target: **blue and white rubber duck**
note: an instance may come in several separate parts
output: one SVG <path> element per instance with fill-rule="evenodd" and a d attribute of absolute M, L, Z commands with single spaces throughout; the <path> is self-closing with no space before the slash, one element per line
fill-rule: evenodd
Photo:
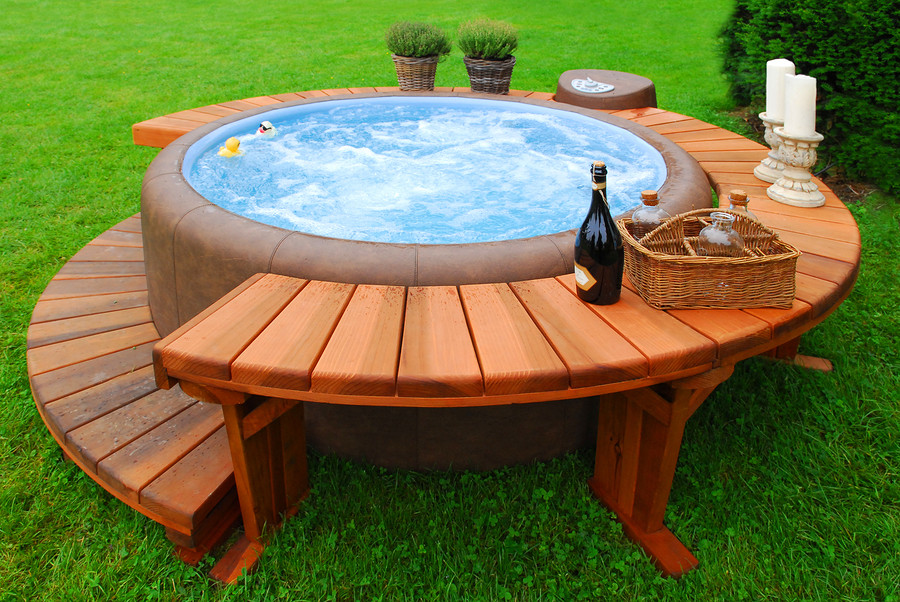
<path fill-rule="evenodd" d="M 264 121 L 260 123 L 260 124 L 256 133 L 258 135 L 270 137 L 274 137 L 277 133 L 277 131 L 270 121 Z"/>

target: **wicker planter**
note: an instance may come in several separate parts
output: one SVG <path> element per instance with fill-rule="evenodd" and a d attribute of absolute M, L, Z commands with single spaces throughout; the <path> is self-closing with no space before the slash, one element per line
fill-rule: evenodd
<path fill-rule="evenodd" d="M 391 54 L 397 73 L 400 89 L 404 91 L 429 91 L 434 89 L 436 69 L 440 57 L 436 55 L 427 57 L 408 57 Z"/>
<path fill-rule="evenodd" d="M 503 60 L 490 60 L 476 59 L 465 56 L 464 60 L 470 81 L 470 87 L 473 92 L 479 92 L 497 94 L 508 94 L 512 72 L 516 61 L 515 57 L 511 56 Z"/>

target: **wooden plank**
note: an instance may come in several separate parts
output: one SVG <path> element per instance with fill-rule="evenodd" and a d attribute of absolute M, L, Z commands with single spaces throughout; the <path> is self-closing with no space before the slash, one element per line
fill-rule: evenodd
<path fill-rule="evenodd" d="M 133 326 L 152 323 L 152 318 L 148 306 L 143 306 L 134 308 L 76 317 L 41 323 L 33 324 L 28 328 L 27 345 L 29 349 L 60 342 Z"/>
<path fill-rule="evenodd" d="M 781 239 L 797 248 L 802 252 L 814 254 L 852 264 L 858 264 L 860 260 L 861 249 L 859 245 L 790 231 L 773 228 L 779 235 Z"/>
<path fill-rule="evenodd" d="M 730 163 L 741 162 L 746 162 L 754 164 L 758 163 L 767 156 L 768 149 L 763 146 L 757 149 L 741 150 L 704 150 L 688 152 L 692 157 L 702 164 L 705 162 Z M 746 170 L 745 166 L 742 171 Z"/>
<path fill-rule="evenodd" d="M 218 118 L 232 115 L 239 112 L 239 110 L 215 104 L 196 108 L 192 110 L 203 113 L 215 116 Z"/>
<path fill-rule="evenodd" d="M 306 281 L 268 273 L 224 306 L 173 341 L 161 351 L 162 365 L 170 372 L 224 379 L 230 379 L 230 364 L 290 301 L 304 285 Z"/>
<path fill-rule="evenodd" d="M 214 302 L 186 322 L 182 324 L 154 345 L 152 352 L 152 357 L 157 385 L 161 388 L 168 389 L 175 385 L 175 381 L 170 380 L 162 364 L 162 351 L 168 344 L 177 339 L 200 323 L 265 276 L 265 274 L 257 273 L 250 277 Z"/>
<path fill-rule="evenodd" d="M 28 354 L 30 373 L 34 376 L 71 365 L 158 340 L 159 336 L 154 323 L 146 323 L 95 334 L 71 340 L 67 340 L 30 349 Z"/>
<path fill-rule="evenodd" d="M 394 395 L 396 375 L 403 319 L 405 288 L 396 286 L 359 285 L 312 372 L 310 390 L 318 392 L 352 395 Z"/>
<path fill-rule="evenodd" d="M 67 449 L 96 472 L 98 463 L 111 454 L 119 450 L 197 402 L 177 389 L 167 391 L 158 390 L 135 401 L 71 431 L 66 436 Z"/>
<path fill-rule="evenodd" d="M 101 234 L 89 243 L 90 245 L 124 247 L 134 247 L 141 248 L 143 244 L 141 233 L 119 231 L 110 229 Z"/>
<path fill-rule="evenodd" d="M 811 318 L 816 318 L 832 308 L 842 296 L 844 292 L 843 287 L 835 287 L 832 282 L 802 273 L 797 273 L 797 282 L 796 298 L 812 305 Z"/>
<path fill-rule="evenodd" d="M 224 424 L 201 443 L 140 491 L 139 500 L 142 505 L 188 530 L 195 530 L 215 506 L 234 485 L 233 469 Z"/>
<path fill-rule="evenodd" d="M 129 261 L 144 262 L 143 248 L 109 246 L 101 245 L 87 245 L 72 257 L 71 261 Z"/>
<path fill-rule="evenodd" d="M 687 119 L 687 117 L 675 114 L 656 107 L 638 107 L 636 108 L 622 109 L 610 111 L 611 114 L 621 118 L 635 121 L 640 118 L 655 116 L 668 118 L 673 115 Z"/>
<path fill-rule="evenodd" d="M 113 230 L 126 231 L 140 233 L 142 232 L 142 228 L 140 218 L 140 212 L 123 220 L 111 228 Z"/>
<path fill-rule="evenodd" d="M 751 211 L 758 215 L 759 219 L 768 224 L 776 215 L 782 219 L 790 219 L 794 217 L 806 218 L 811 217 L 820 222 L 833 222 L 849 226 L 858 229 L 856 222 L 851 213 L 845 207 L 831 207 L 825 206 L 816 208 L 812 211 L 808 208 L 795 207 L 781 204 L 766 197 L 763 192 L 763 196 L 752 195 L 749 206 Z"/>
<path fill-rule="evenodd" d="M 717 126 L 690 117 L 689 119 L 667 123 L 653 124 L 648 127 L 661 134 L 667 136 L 671 134 L 705 130 L 709 131 L 720 130 Z"/>
<path fill-rule="evenodd" d="M 310 386 L 310 374 L 329 337 L 349 300 L 354 288 L 351 284 L 311 281 L 231 363 L 231 378 L 233 382 L 307 391 Z"/>
<path fill-rule="evenodd" d="M 147 291 L 136 291 L 125 293 L 117 293 L 87 297 L 70 298 L 54 300 L 41 298 L 36 305 L 31 320 L 32 325 L 43 322 L 124 309 L 146 307 L 148 303 Z"/>
<path fill-rule="evenodd" d="M 573 388 L 625 381 L 647 376 L 649 364 L 643 355 L 567 289 L 553 278 L 511 283 L 511 287 L 568 368 L 570 375 L 570 383 Z"/>
<path fill-rule="evenodd" d="M 648 127 L 677 122 L 689 121 L 691 118 L 686 116 L 674 113 L 664 112 L 663 113 L 639 117 L 632 119 L 635 122 Z"/>
<path fill-rule="evenodd" d="M 590 305 L 590 309 L 602 318 L 628 342 L 642 352 L 649 362 L 649 376 L 658 376 L 700 366 L 710 366 L 716 357 L 716 346 L 712 341 L 663 311 L 652 309 L 633 291 L 623 288 L 620 299 L 616 304 L 604 306 Z M 569 274 L 558 278 L 571 292 L 575 290 L 574 275 Z"/>
<path fill-rule="evenodd" d="M 152 342 L 147 344 L 102 356 L 97 358 L 38 375 L 30 375 L 34 395 L 44 403 L 48 403 L 96 385 L 116 377 L 151 365 Z"/>
<path fill-rule="evenodd" d="M 692 309 L 688 310 L 667 310 L 668 314 L 678 319 L 700 333 L 716 342 L 718 349 L 718 360 L 725 360 L 734 354 L 748 348 L 763 344 L 771 338 L 771 330 L 767 323 L 738 309 Z"/>
<path fill-rule="evenodd" d="M 141 490 L 210 436 L 223 425 L 222 411 L 216 406 L 200 403 L 195 403 L 104 459 L 98 463 L 98 475 L 126 498 L 137 504 Z"/>
<path fill-rule="evenodd" d="M 68 261 L 53 279 L 81 279 L 87 277 L 108 277 L 145 276 L 145 264 L 141 261 Z"/>
<path fill-rule="evenodd" d="M 474 347 L 456 287 L 446 286 L 412 287 L 407 291 L 407 304 L 403 334 L 403 341 L 397 378 L 397 391 L 399 396 L 479 396 L 484 394 L 484 385 Z"/>
<path fill-rule="evenodd" d="M 743 160 L 711 159 L 698 160 L 701 167 L 706 173 L 716 172 L 723 173 L 738 173 L 745 174 L 754 167 L 753 162 Z M 759 161 L 768 153 L 761 154 Z"/>
<path fill-rule="evenodd" d="M 282 102 L 291 102 L 299 100 L 302 100 L 306 97 L 301 94 L 292 92 L 290 93 L 284 93 L 272 95 L 272 97 Z"/>
<path fill-rule="evenodd" d="M 682 148 L 690 153 L 701 152 L 747 151 L 757 152 L 762 151 L 768 152 L 768 148 L 758 143 L 739 136 L 736 138 L 709 140 L 685 141 L 678 143 Z"/>
<path fill-rule="evenodd" d="M 812 309 L 808 303 L 795 299 L 794 300 L 790 309 L 767 308 L 750 308 L 743 310 L 747 313 L 769 324 L 770 330 L 770 338 L 774 339 L 782 335 L 792 331 L 800 327 L 809 320 Z"/>
<path fill-rule="evenodd" d="M 460 293 L 484 379 L 486 394 L 498 394 L 559 390 L 568 388 L 569 375 L 563 363 L 506 284 L 461 285 Z"/>
<path fill-rule="evenodd" d="M 48 285 L 42 295 L 42 299 L 60 299 L 72 297 L 78 297 L 140 291 L 147 290 L 147 281 L 145 276 L 134 276 L 132 277 L 108 277 L 52 280 Z"/>
<path fill-rule="evenodd" d="M 667 138 L 680 145 L 687 142 L 719 140 L 728 140 L 745 139 L 738 134 L 719 128 L 704 129 L 688 131 L 681 131 L 666 133 L 662 134 Z"/>
<path fill-rule="evenodd" d="M 250 109 L 254 109 L 258 107 L 258 105 L 253 103 L 242 100 L 234 100 L 232 101 L 218 103 L 218 106 L 236 110 L 241 111 Z"/>
<path fill-rule="evenodd" d="M 197 127 L 209 123 L 218 119 L 225 115 L 218 115 L 204 111 L 201 109 L 189 109 L 169 114 L 168 116 L 180 119 L 197 122 Z"/>
<path fill-rule="evenodd" d="M 99 418 L 156 391 L 157 387 L 154 380 L 152 367 L 148 366 L 138 370 L 118 376 L 97 385 L 44 405 L 44 412 L 61 440 L 65 439 L 65 434 L 72 430 Z"/>
<path fill-rule="evenodd" d="M 270 96 L 262 95 L 264 96 L 259 96 L 248 98 L 243 99 L 243 101 L 254 105 L 258 107 L 271 105 L 276 104 L 280 104 L 282 101 L 279 100 Z"/>
<path fill-rule="evenodd" d="M 845 262 L 813 254 L 802 254 L 797 261 L 797 272 L 802 273 L 835 283 L 843 290 L 854 282 L 860 265 Z"/>
<path fill-rule="evenodd" d="M 762 222 L 771 228 L 781 232 L 788 231 L 815 237 L 828 239 L 859 246 L 861 242 L 858 228 L 855 223 L 841 223 L 833 221 L 824 221 L 817 219 L 817 215 L 795 216 L 785 216 L 781 214 L 771 213 L 760 210 L 754 211 Z"/>

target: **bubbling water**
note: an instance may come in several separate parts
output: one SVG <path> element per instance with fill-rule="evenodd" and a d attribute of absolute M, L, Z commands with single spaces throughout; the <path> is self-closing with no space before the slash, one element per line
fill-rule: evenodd
<path fill-rule="evenodd" d="M 192 162 L 185 158 L 185 172 L 191 185 L 206 198 L 228 210 L 263 223 L 329 237 L 380 242 L 433 244 L 482 242 L 530 237 L 573 229 L 581 223 L 590 201 L 589 164 L 602 159 L 609 168 L 609 198 L 613 215 L 623 212 L 639 203 L 641 189 L 658 189 L 666 179 L 665 163 L 657 150 L 627 130 L 576 113 L 500 101 L 442 98 L 435 101 L 385 98 L 304 105 L 291 115 L 268 112 L 242 125 L 233 124 L 224 136 L 237 135 L 243 155 L 226 159 L 217 155 L 223 134 L 202 144 Z M 258 121 L 270 120 L 278 131 L 275 137 L 253 135 Z"/>

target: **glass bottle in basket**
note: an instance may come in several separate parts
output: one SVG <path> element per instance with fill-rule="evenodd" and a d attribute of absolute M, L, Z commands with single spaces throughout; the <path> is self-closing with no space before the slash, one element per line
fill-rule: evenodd
<path fill-rule="evenodd" d="M 670 214 L 659 206 L 659 200 L 657 192 L 653 190 L 646 190 L 641 192 L 642 205 L 636 209 L 632 215 L 632 228 L 634 237 L 639 241 L 646 235 L 667 220 L 671 218 Z"/>
<path fill-rule="evenodd" d="M 730 257 L 739 257 L 743 256 L 744 241 L 740 234 L 732 228 L 736 217 L 728 213 L 718 211 L 709 213 L 713 223 L 702 229 L 699 233 L 696 252 L 701 256 Z"/>
<path fill-rule="evenodd" d="M 748 209 L 749 198 L 746 192 L 742 190 L 732 190 L 729 194 L 728 198 L 730 202 L 729 211 L 748 217 L 754 220 L 759 221 L 757 217 Z"/>

